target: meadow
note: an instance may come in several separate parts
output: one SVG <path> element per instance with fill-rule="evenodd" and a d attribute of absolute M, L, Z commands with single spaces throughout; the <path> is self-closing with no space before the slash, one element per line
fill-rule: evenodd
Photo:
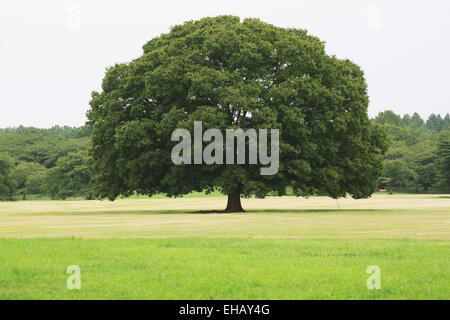
<path fill-rule="evenodd" d="M 45 200 L 0 202 L 0 299 L 450 299 L 449 259 L 450 247 L 450 197 L 446 195 L 397 195 L 377 194 L 366 200 L 341 199 L 337 201 L 326 197 L 297 198 L 293 197 L 270 197 L 266 199 L 243 199 L 245 213 L 205 214 L 202 210 L 223 209 L 227 198 L 216 195 L 208 197 L 195 196 L 172 199 L 160 197 L 148 199 L 138 198 L 110 201 L 53 201 Z M 81 290 L 68 290 L 66 268 L 72 264 L 81 267 Z M 381 271 L 381 289 L 369 290 L 365 284 L 369 275 L 365 272 L 369 265 L 378 265 Z"/>

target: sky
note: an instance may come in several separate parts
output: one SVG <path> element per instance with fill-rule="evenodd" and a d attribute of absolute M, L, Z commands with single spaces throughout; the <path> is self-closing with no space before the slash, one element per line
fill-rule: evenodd
<path fill-rule="evenodd" d="M 133 60 L 142 54 L 142 46 L 149 40 L 169 31 L 171 26 L 208 16 L 231 14 L 242 18 L 253 17 L 277 26 L 301 28 L 325 41 L 327 53 L 352 60 L 364 69 L 369 91 L 369 116 L 375 116 L 378 112 L 389 109 L 399 114 L 418 112 L 425 119 L 432 113 L 444 114 L 450 111 L 448 96 L 450 89 L 450 1 L 444 0 L 417 1 L 397 0 L 378 1 L 354 0 L 290 0 L 266 1 L 262 0 L 180 1 L 93 0 L 89 1 L 44 0 L 36 1 L 2 0 L 0 6 L 0 127 L 31 126 L 44 128 L 59 125 L 79 126 L 85 123 L 91 92 L 101 90 L 101 81 L 108 66 Z"/>

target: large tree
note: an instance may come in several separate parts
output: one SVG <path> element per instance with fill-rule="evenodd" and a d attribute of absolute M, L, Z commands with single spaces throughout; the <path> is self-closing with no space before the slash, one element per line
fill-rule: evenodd
<path fill-rule="evenodd" d="M 370 122 L 367 115 L 368 97 L 363 71 L 352 62 L 327 55 L 322 41 L 303 30 L 281 28 L 253 19 L 241 20 L 233 16 L 221 16 L 188 22 L 173 27 L 170 32 L 153 39 L 144 45 L 142 56 L 128 63 L 116 64 L 108 69 L 103 80 L 101 93 L 93 92 L 87 121 L 93 128 L 91 151 L 97 176 L 97 196 L 113 199 L 120 195 L 165 193 L 172 197 L 195 191 L 218 189 L 228 195 L 227 211 L 242 211 L 240 197 L 254 195 L 261 197 L 272 194 L 284 195 L 287 186 L 292 186 L 296 195 L 309 195 L 315 192 L 325 193 L 334 198 L 350 195 L 355 198 L 365 198 L 372 194 L 382 170 L 382 158 L 387 146 L 385 132 L 377 125 Z M 228 128 L 280 129 L 280 165 L 278 174 L 264 176 L 260 174 L 261 165 L 202 165 L 172 164 L 171 149 L 177 142 L 171 142 L 171 133 L 179 127 L 192 131 L 194 121 L 202 121 L 203 129 L 216 128 L 222 131 Z"/>

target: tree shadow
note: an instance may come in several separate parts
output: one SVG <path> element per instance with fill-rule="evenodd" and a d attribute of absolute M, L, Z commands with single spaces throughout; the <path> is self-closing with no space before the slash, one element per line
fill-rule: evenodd
<path fill-rule="evenodd" d="M 331 212 L 339 213 L 352 212 L 366 212 L 368 211 L 373 212 L 392 211 L 392 209 L 340 209 L 342 210 L 336 209 L 255 209 L 247 212 L 262 213 L 317 213 L 326 212 L 324 213 Z"/>
<path fill-rule="evenodd" d="M 13 215 L 26 216 L 32 215 L 35 216 L 59 215 L 72 216 L 83 216 L 108 215 L 112 216 L 127 215 L 196 215 L 219 214 L 234 214 L 238 215 L 255 214 L 275 214 L 279 213 L 288 214 L 300 214 L 323 213 L 332 213 L 336 214 L 364 212 L 371 213 L 382 213 L 396 211 L 403 211 L 399 209 L 340 209 L 342 210 L 334 209 L 275 209 L 252 209 L 241 212 L 230 212 L 223 210 L 106 210 L 77 212 L 61 212 L 19 213 Z"/>

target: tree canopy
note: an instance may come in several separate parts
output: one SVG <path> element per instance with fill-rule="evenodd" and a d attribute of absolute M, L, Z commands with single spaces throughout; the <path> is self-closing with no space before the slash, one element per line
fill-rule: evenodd
<path fill-rule="evenodd" d="M 20 160 L 3 154 L 9 164 L 9 174 L 2 173 L 3 181 L 8 181 L 8 191 L 0 196 L 0 200 L 44 198 L 48 195 L 57 199 L 76 197 L 91 198 L 92 194 L 93 182 L 92 183 L 93 169 L 89 157 L 85 152 L 79 153 L 83 159 L 80 172 L 86 172 L 90 179 L 82 179 L 83 187 L 79 187 L 79 175 L 73 174 L 65 174 L 64 183 L 54 177 L 47 168 L 40 163 L 41 159 L 49 158 L 45 153 L 56 155 L 56 160 L 60 159 L 66 155 L 69 147 L 77 152 L 85 150 L 89 144 L 91 127 L 84 127 L 76 128 L 55 126 L 49 129 L 27 128 L 23 127 L 0 129 L 0 149 L 7 150 L 12 154 L 20 156 Z M 383 163 L 384 167 L 383 175 L 379 180 L 379 188 L 387 188 L 392 191 L 433 193 L 450 191 L 450 154 L 449 150 L 450 126 L 450 118 L 449 114 L 438 116 L 430 115 L 426 121 L 417 114 L 400 116 L 388 110 L 371 120 L 385 128 L 391 141 L 389 149 L 385 155 Z M 442 125 L 435 127 L 431 126 L 429 122 L 436 118 L 442 120 Z M 45 147 L 55 142 L 59 141 L 54 150 L 50 148 L 46 151 Z M 42 157 L 35 157 L 37 148 L 42 148 Z M 292 195 L 292 188 L 287 187 L 287 194 Z M 57 167 L 57 160 L 50 168 Z M 55 141 L 55 135 L 60 138 Z M 324 194 L 318 191 L 314 194 Z M 70 173 L 72 169 L 64 171 Z"/>
<path fill-rule="evenodd" d="M 20 162 L 12 171 L 11 176 L 14 181 L 16 187 L 18 192 L 22 194 L 22 199 L 26 201 L 26 194 L 37 194 L 44 193 L 43 184 L 44 177 L 46 172 L 46 168 L 39 164 L 34 162 Z"/>
<path fill-rule="evenodd" d="M 90 141 L 90 127 L 85 126 L 77 128 L 56 126 L 49 129 L 40 129 L 36 128 L 19 126 L 15 128 L 0 129 L 0 151 L 8 154 L 18 161 L 31 162 L 37 163 L 48 168 L 55 166 L 58 158 L 66 155 L 70 152 L 74 152 L 88 148 Z"/>
<path fill-rule="evenodd" d="M 218 189 L 233 198 L 253 195 L 263 197 L 273 192 L 279 195 L 284 194 L 287 186 L 292 186 L 295 195 L 309 195 L 318 191 L 335 198 L 350 195 L 355 198 L 369 197 L 374 191 L 382 168 L 383 155 L 387 147 L 386 135 L 379 125 L 369 122 L 367 111 L 368 101 L 366 84 L 362 70 L 349 60 L 341 60 L 326 54 L 323 42 L 303 30 L 281 28 L 253 19 L 242 20 L 233 16 L 221 16 L 188 22 L 173 27 L 169 33 L 153 39 L 144 45 L 144 54 L 135 60 L 109 67 L 103 80 L 101 93 L 93 92 L 88 113 L 89 125 L 93 128 L 91 153 L 95 170 L 98 196 L 113 199 L 120 195 L 165 193 L 172 197 L 195 191 Z M 203 121 L 203 129 L 216 128 L 222 131 L 228 128 L 280 129 L 280 166 L 278 174 L 271 176 L 260 176 L 260 165 L 173 165 L 170 156 L 172 146 L 171 133 L 178 128 L 186 128 L 192 132 L 193 121 Z M 227 211 L 241 211 L 240 201 L 229 201 Z"/>
<path fill-rule="evenodd" d="M 383 177 L 380 182 L 381 185 L 388 185 L 390 188 L 395 187 L 400 190 L 412 192 L 427 192 L 430 190 L 442 192 L 450 190 L 450 180 L 444 177 L 448 177 L 450 170 L 445 165 L 447 157 L 447 151 L 446 142 L 449 136 L 450 128 L 450 118 L 448 113 L 445 117 L 433 114 L 425 121 L 416 113 L 411 116 L 407 113 L 403 118 L 389 110 L 378 113 L 374 121 L 382 125 L 388 133 L 391 141 L 391 145 L 385 156 Z"/>
<path fill-rule="evenodd" d="M 45 177 L 44 187 L 47 193 L 54 199 L 65 199 L 71 197 L 81 196 L 87 199 L 93 199 L 92 190 L 91 178 L 93 175 L 92 170 L 93 170 L 89 163 L 88 155 L 86 150 L 82 150 L 75 153 L 70 153 L 67 155 L 58 159 L 56 166 L 48 170 Z"/>
<path fill-rule="evenodd" d="M 5 154 L 0 153 L 0 200 L 6 200 L 10 199 L 14 192 L 14 185 L 11 179 L 10 175 L 11 169 L 12 169 L 14 164 L 12 158 Z"/>
<path fill-rule="evenodd" d="M 10 128 L 0 129 L 0 153 L 7 154 L 11 164 L 9 172 L 8 179 L 14 191 L 13 196 L 17 193 L 21 194 L 21 198 L 25 200 L 29 194 L 49 195 L 53 198 L 66 198 L 72 196 L 80 196 L 87 197 L 87 194 L 79 191 L 86 186 L 78 186 L 79 181 L 75 181 L 77 175 L 68 175 L 64 183 L 57 179 L 53 180 L 55 176 L 49 177 L 55 170 L 49 172 L 49 170 L 57 166 L 58 161 L 71 153 L 80 153 L 83 157 L 83 161 L 88 167 L 87 171 L 91 176 L 93 169 L 88 163 L 88 156 L 86 151 L 90 143 L 91 128 L 88 126 L 77 127 L 57 126 L 47 129 L 20 126 L 15 128 Z M 91 188 L 90 179 L 89 180 L 89 188 Z M 70 184 L 67 182 L 73 180 Z"/>
<path fill-rule="evenodd" d="M 439 182 L 441 190 L 450 191 L 450 130 L 446 130 L 448 131 L 442 133 L 439 140 L 438 145 L 438 154 L 440 158 L 439 169 Z"/>

